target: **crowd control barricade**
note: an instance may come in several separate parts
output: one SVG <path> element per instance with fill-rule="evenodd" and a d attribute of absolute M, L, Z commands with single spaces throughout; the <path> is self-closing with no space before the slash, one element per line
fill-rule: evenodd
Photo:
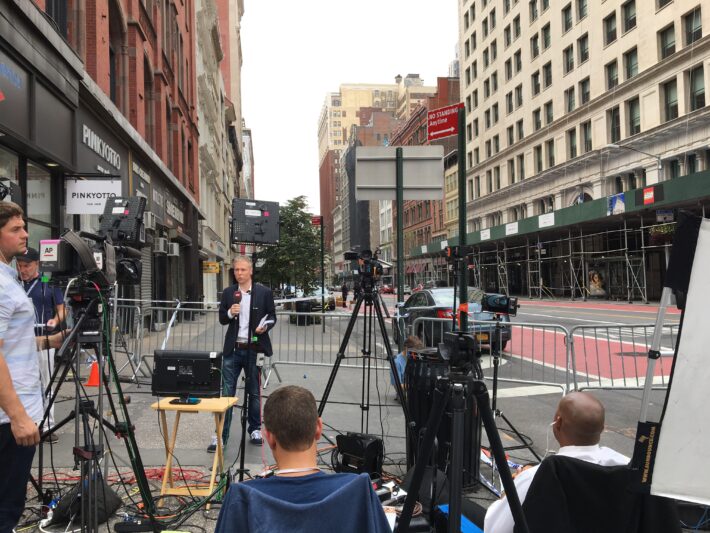
<path fill-rule="evenodd" d="M 493 379 L 495 358 L 498 357 L 498 381 L 547 386 L 559 389 L 563 394 L 569 391 L 572 384 L 572 378 L 569 366 L 568 330 L 561 325 L 520 322 L 478 321 L 469 319 L 469 330 L 476 340 L 479 351 L 481 368 L 486 379 Z M 436 347 L 444 339 L 446 331 L 452 331 L 452 319 L 416 318 L 406 332 L 407 335 L 413 334 L 419 337 L 427 347 Z"/>
<path fill-rule="evenodd" d="M 271 331 L 271 340 L 274 352 L 272 366 L 287 365 L 332 366 L 336 361 L 340 347 L 351 319 L 351 314 L 331 312 L 319 313 L 305 313 L 277 311 L 277 324 Z M 363 354 L 363 338 L 367 338 L 364 328 L 366 322 L 363 314 L 356 318 L 341 366 L 348 367 L 359 367 Z M 377 368 L 390 368 L 386 358 L 386 353 L 376 316 L 372 316 L 372 322 L 368 320 L 371 330 L 369 350 L 372 357 L 377 359 Z M 389 328 L 387 332 L 391 344 L 392 342 L 392 332 Z M 385 320 L 386 327 L 390 328 L 390 322 Z"/>
<path fill-rule="evenodd" d="M 641 325 L 587 325 L 573 327 L 570 332 L 570 362 L 576 390 L 591 389 L 642 389 L 645 385 L 649 351 L 652 341 L 656 324 L 643 324 Z M 678 324 L 665 324 L 662 331 L 660 351 L 661 356 L 655 366 L 652 387 L 662 389 L 667 388 L 673 361 L 673 356 L 678 334 Z"/>
<path fill-rule="evenodd" d="M 112 352 L 116 363 L 120 365 L 117 373 L 121 374 L 130 365 L 134 380 L 141 366 L 140 344 L 143 337 L 143 322 L 141 306 L 119 301 L 115 308 L 111 300 L 111 310 L 110 325 L 114 328 Z"/>

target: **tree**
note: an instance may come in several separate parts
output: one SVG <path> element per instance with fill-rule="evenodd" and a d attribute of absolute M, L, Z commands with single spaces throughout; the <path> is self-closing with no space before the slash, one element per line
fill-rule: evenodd
<path fill-rule="evenodd" d="M 318 233 L 320 229 L 311 225 L 311 214 L 306 211 L 306 201 L 305 196 L 299 196 L 290 200 L 280 210 L 280 239 L 279 246 L 266 248 L 259 255 L 265 261 L 260 269 L 259 276 L 261 280 L 274 286 L 284 283 L 295 285 L 303 289 L 305 295 L 313 290 L 320 280 L 320 237 Z"/>

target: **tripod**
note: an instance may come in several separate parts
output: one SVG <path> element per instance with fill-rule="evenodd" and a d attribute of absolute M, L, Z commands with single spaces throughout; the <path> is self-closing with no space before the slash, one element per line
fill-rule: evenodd
<path fill-rule="evenodd" d="M 40 428 L 48 416 L 51 408 L 70 369 L 74 371 L 75 395 L 75 409 L 50 430 L 42 434 L 42 440 L 73 420 L 75 424 L 75 445 L 73 449 L 75 465 L 80 465 L 80 479 L 77 486 L 77 495 L 81 497 L 81 532 L 98 532 L 99 500 L 104 501 L 106 487 L 101 478 L 99 461 L 103 456 L 104 441 L 103 430 L 99 431 L 98 443 L 94 442 L 89 422 L 92 418 L 113 432 L 116 436 L 124 438 L 132 467 L 148 519 L 147 531 L 159 531 L 163 529 L 154 521 L 155 508 L 133 430 L 118 379 L 118 374 L 108 346 L 105 355 L 103 349 L 105 341 L 102 312 L 98 306 L 103 297 L 99 294 L 90 300 L 88 304 L 77 312 L 78 319 L 57 353 L 64 365 L 56 365 L 44 396 L 50 395 Z M 90 346 L 96 350 L 99 376 L 98 393 L 98 412 L 91 399 L 80 397 L 86 394 L 80 380 L 80 356 L 83 346 Z M 111 394 L 108 379 L 104 371 L 105 359 L 109 365 L 109 370 L 114 377 L 125 422 L 119 422 L 118 413 Z M 108 400 L 116 425 L 110 423 L 102 417 L 104 392 Z M 41 497 L 42 466 L 42 449 L 40 446 L 38 491 Z M 80 426 L 83 432 L 83 444 L 79 442 Z M 73 350 L 68 350 L 76 340 Z M 60 366 L 64 369 L 59 373 Z"/>
<path fill-rule="evenodd" d="M 458 474 L 463 467 L 464 415 L 467 400 L 471 395 L 475 400 L 489 440 L 494 458 L 498 467 L 515 522 L 523 533 L 528 533 L 527 524 L 506 459 L 505 454 L 495 423 L 486 386 L 482 380 L 467 373 L 452 371 L 448 377 L 439 378 L 434 393 L 434 399 L 424 436 L 420 444 L 418 456 L 403 509 L 395 529 L 395 533 L 404 533 L 408 531 L 417 497 L 420 490 L 425 468 L 434 446 L 435 437 L 447 406 L 450 404 L 453 418 L 452 433 L 451 475 L 449 477 L 449 509 L 448 532 L 453 533 L 460 533 L 461 515 L 462 477 Z"/>
<path fill-rule="evenodd" d="M 362 353 L 363 357 L 363 378 L 361 406 L 361 431 L 365 426 L 365 421 L 369 421 L 369 417 L 370 361 L 372 338 L 372 315 L 373 308 L 384 344 L 394 381 L 397 395 L 404 414 L 407 431 L 412 431 L 411 421 L 396 366 L 394 357 L 385 325 L 380 296 L 375 290 L 372 276 L 365 275 L 362 279 L 361 292 L 357 295 L 357 299 L 343 338 L 338 351 L 337 357 L 330 375 L 318 409 L 318 415 L 321 416 L 325 408 L 340 365 L 345 356 L 352 332 L 355 326 L 360 309 L 364 302 L 365 308 L 364 312 L 365 324 Z"/>

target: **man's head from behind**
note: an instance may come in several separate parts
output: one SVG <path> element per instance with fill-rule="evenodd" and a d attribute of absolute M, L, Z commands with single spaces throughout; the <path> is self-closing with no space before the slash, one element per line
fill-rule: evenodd
<path fill-rule="evenodd" d="M 590 394 L 583 392 L 572 392 L 562 398 L 558 405 L 553 424 L 553 430 L 555 437 L 561 446 L 586 446 L 598 444 L 604 428 L 605 414 L 604 408 L 600 401 Z"/>
<path fill-rule="evenodd" d="M 24 213 L 20 206 L 12 202 L 0 201 L 0 258 L 3 262 L 8 263 L 16 256 L 25 253 L 27 244 L 27 234 L 23 217 Z"/>
<path fill-rule="evenodd" d="M 276 456 L 277 451 L 284 451 L 290 453 L 304 452 L 315 446 L 322 433 L 322 422 L 318 415 L 315 399 L 311 392 L 304 388 L 297 386 L 284 386 L 274 391 L 267 400 L 264 406 L 264 434 L 268 443 Z"/>

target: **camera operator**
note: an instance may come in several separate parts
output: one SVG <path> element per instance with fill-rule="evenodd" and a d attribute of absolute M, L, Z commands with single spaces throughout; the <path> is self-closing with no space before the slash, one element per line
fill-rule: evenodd
<path fill-rule="evenodd" d="M 268 332 L 276 323 L 275 306 L 272 291 L 263 285 L 252 283 L 253 267 L 252 262 L 247 256 L 237 256 L 233 261 L 233 269 L 236 283 L 223 291 L 219 309 L 219 320 L 221 324 L 228 325 L 224 343 L 222 372 L 224 395 L 235 396 L 238 376 L 244 371 L 248 388 L 248 431 L 251 443 L 262 446 L 259 380 L 259 369 L 256 365 L 257 353 L 263 353 L 270 358 L 273 352 Z M 228 442 L 233 410 L 229 409 L 225 415 L 223 430 L 223 445 Z M 216 435 L 206 450 L 211 453 L 216 452 Z M 252 339 L 248 338 L 251 331 Z"/>
<path fill-rule="evenodd" d="M 16 257 L 17 268 L 26 294 L 31 298 L 35 309 L 35 335 L 41 337 L 58 331 L 57 329 L 65 318 L 65 309 L 62 292 L 59 288 L 49 286 L 47 282 L 42 280 L 39 271 L 39 252 L 33 248 L 28 248 L 25 254 Z M 54 348 L 42 351 L 40 370 L 44 387 L 49 381 L 54 369 Z M 54 426 L 54 405 L 52 405 L 49 414 L 44 431 Z M 57 442 L 58 436 L 53 432 L 48 439 L 52 442 Z"/>
<path fill-rule="evenodd" d="M 35 311 L 16 275 L 16 271 L 9 264 L 13 258 L 25 253 L 27 246 L 27 233 L 21 207 L 11 202 L 0 202 L 0 306 L 0 473 L 0 531 L 11 531 L 21 517 L 25 504 L 26 489 L 36 445 L 41 441 L 37 424 L 42 420 L 44 408 L 43 395 L 39 369 L 39 350 L 61 345 L 62 335 L 56 334 L 49 337 L 36 338 L 34 333 Z"/>

